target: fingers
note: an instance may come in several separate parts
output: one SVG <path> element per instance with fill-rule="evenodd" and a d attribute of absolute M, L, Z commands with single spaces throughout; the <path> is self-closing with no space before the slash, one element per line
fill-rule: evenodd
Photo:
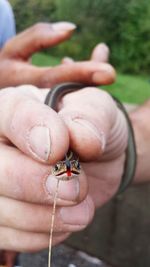
<path fill-rule="evenodd" d="M 28 203 L 22 203 L 18 201 L 14 201 L 0 197 L 0 205 L 1 209 L 0 214 L 0 248 L 9 250 L 20 251 L 31 251 L 31 252 L 43 249 L 48 247 L 50 226 L 50 223 L 52 208 L 44 206 L 32 205 Z M 75 231 L 83 229 L 92 218 L 94 213 L 94 206 L 92 201 L 89 196 L 84 202 L 76 206 L 57 209 L 55 220 L 55 225 L 53 237 L 53 245 L 55 245 L 63 240 L 68 237 L 70 230 Z M 69 215 L 72 214 L 72 216 Z"/>
<path fill-rule="evenodd" d="M 48 234 L 38 233 L 33 233 L 21 231 L 5 227 L 0 227 L 0 249 L 16 251 L 21 252 L 35 252 L 44 249 L 48 247 L 49 240 L 49 236 Z M 63 233 L 61 236 L 61 234 L 57 236 L 54 235 L 53 240 L 53 245 L 57 245 L 56 244 L 61 242 L 69 236 L 69 233 Z"/>
<path fill-rule="evenodd" d="M 109 49 L 107 45 L 103 43 L 101 43 L 97 45 L 94 49 L 91 56 L 91 60 L 97 62 L 108 62 L 109 56 Z"/>
<path fill-rule="evenodd" d="M 69 38 L 76 27 L 73 23 L 65 22 L 58 22 L 56 23 L 38 23 L 19 34 L 8 42 L 7 43 L 2 51 L 2 56 L 6 56 L 9 58 L 14 58 L 23 60 L 27 60 L 32 54 L 44 48 L 53 46 Z"/>
<path fill-rule="evenodd" d="M 124 150 L 126 148 L 128 135 L 126 121 L 123 114 L 119 111 L 114 101 L 109 94 L 101 90 L 94 88 L 90 87 L 83 90 L 65 95 L 62 101 L 61 105 L 61 109 L 59 113 L 64 120 L 68 129 L 70 136 L 70 141 L 72 149 L 77 153 L 82 160 L 101 160 L 103 154 L 103 159 L 106 151 L 107 156 L 106 158 L 112 159 L 120 155 Z"/>
<path fill-rule="evenodd" d="M 20 231 L 42 233 L 48 234 L 50 232 L 52 211 L 52 206 L 38 205 L 17 201 L 19 200 L 13 200 L 8 198 L 0 197 L 0 226 L 6 227 L 18 230 Z M 90 197 L 87 197 L 84 201 L 77 205 L 69 207 L 63 207 L 59 208 L 57 205 L 55 217 L 54 233 L 59 233 L 60 235 L 63 233 L 78 231 L 86 227 L 89 223 L 93 217 L 94 213 L 94 206 L 92 201 Z M 69 215 L 72 214 L 72 216 Z"/>
<path fill-rule="evenodd" d="M 103 43 L 101 43 L 97 45 L 93 50 L 91 56 L 91 60 L 97 62 L 108 62 L 109 56 L 109 49 L 107 45 Z M 74 60 L 72 58 L 68 57 L 64 57 L 61 62 L 63 64 L 69 64 L 74 62 Z"/>
<path fill-rule="evenodd" d="M 51 166 L 42 164 L 38 162 L 33 160 L 13 147 L 7 146 L 5 144 L 1 144 L 0 149 L 0 156 L 1 160 L 0 165 L 0 195 L 6 197 L 24 201 L 27 202 L 48 204 L 49 203 L 53 203 L 54 196 L 56 189 L 56 184 L 57 182 L 56 177 L 52 176 L 51 171 Z M 81 175 L 79 175 L 77 179 L 72 179 L 69 181 L 63 181 L 59 183 L 58 198 L 57 205 L 71 205 L 77 203 L 81 201 L 86 197 L 88 189 L 87 184 L 87 180 L 85 175 L 83 171 L 81 171 Z"/>
<path fill-rule="evenodd" d="M 109 49 L 107 45 L 103 43 L 101 43 L 97 45 L 93 50 L 91 56 L 91 60 L 97 62 L 108 62 L 109 57 L 109 53 L 110 53 Z M 74 60 L 72 58 L 68 57 L 64 57 L 61 62 L 63 64 L 69 64 L 74 62 Z"/>
<path fill-rule="evenodd" d="M 31 157 L 43 162 L 49 162 L 53 163 L 62 158 L 68 149 L 69 143 L 68 133 L 66 128 L 63 122 L 56 113 L 46 105 L 40 103 L 39 98 L 42 93 L 37 89 L 30 86 L 26 86 L 26 92 L 24 92 L 24 87 L 16 88 L 10 88 L 0 91 L 0 105 L 1 109 L 0 128 L 0 136 L 8 139 L 23 152 Z M 27 93 L 31 88 L 33 92 Z"/>
<path fill-rule="evenodd" d="M 114 68 L 110 65 L 105 63 L 98 63 L 93 61 L 81 62 L 77 62 L 66 64 L 62 64 L 58 66 L 52 68 L 46 67 L 37 67 L 30 65 L 26 63 L 13 60 L 5 60 L 1 62 L 0 67 L 1 76 L 0 87 L 3 88 L 10 85 L 15 86 L 25 84 L 32 84 L 40 88 L 49 88 L 59 83 L 66 82 L 79 82 L 87 84 L 100 85 L 104 84 L 105 85 L 114 82 L 116 75 Z"/>
<path fill-rule="evenodd" d="M 34 82 L 40 87 L 43 88 L 47 88 L 52 86 L 58 83 L 67 82 L 73 82 L 71 81 L 78 82 L 96 85 L 105 84 L 109 84 L 115 81 L 115 75 L 116 77 L 115 71 L 111 65 L 104 63 L 98 63 L 90 61 L 86 61 L 88 62 L 77 62 L 66 64 L 62 64 L 53 68 L 49 69 L 50 68 L 45 68 L 37 69 L 37 73 L 36 78 Z"/>

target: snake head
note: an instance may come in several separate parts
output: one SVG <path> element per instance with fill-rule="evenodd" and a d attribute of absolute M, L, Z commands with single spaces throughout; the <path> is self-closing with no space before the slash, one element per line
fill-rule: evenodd
<path fill-rule="evenodd" d="M 66 157 L 65 160 L 57 162 L 53 167 L 52 169 L 52 173 L 57 179 L 64 180 L 69 180 L 74 178 L 80 174 L 81 170 L 80 164 L 78 160 L 76 159 L 71 159 L 71 160 Z"/>

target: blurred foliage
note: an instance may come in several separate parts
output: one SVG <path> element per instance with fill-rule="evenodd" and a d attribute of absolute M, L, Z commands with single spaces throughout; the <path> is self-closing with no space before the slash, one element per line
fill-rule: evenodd
<path fill-rule="evenodd" d="M 132 73 L 148 73 L 150 69 L 150 1 L 148 0 L 101 0 L 45 0 L 39 1 L 41 0 L 12 0 L 10 1 L 13 6 L 16 18 L 18 31 L 22 30 L 38 21 L 60 21 L 64 20 L 71 21 L 77 24 L 77 30 L 71 40 L 61 45 L 57 48 L 51 50 L 51 54 L 59 56 L 68 55 L 78 59 L 88 58 L 91 50 L 98 42 L 104 42 L 108 44 L 111 50 L 111 63 L 118 69 L 123 72 Z"/>
<path fill-rule="evenodd" d="M 35 23 L 40 22 L 48 22 L 54 20 L 55 20 L 55 18 L 54 14 L 56 10 L 56 5 L 55 0 L 24 0 L 10 0 L 10 2 L 13 8 L 15 14 L 17 31 L 19 32 L 32 25 Z"/>

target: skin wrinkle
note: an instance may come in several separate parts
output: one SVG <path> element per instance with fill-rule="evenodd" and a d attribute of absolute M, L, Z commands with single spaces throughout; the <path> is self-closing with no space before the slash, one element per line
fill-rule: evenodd
<path fill-rule="evenodd" d="M 83 117 L 83 115 L 79 113 L 80 114 L 77 114 L 74 112 L 70 114 L 69 115 L 67 118 L 68 123 L 69 121 L 76 121 L 78 118 L 82 120 L 80 121 L 85 120 L 86 120 L 88 123 L 87 118 Z M 113 116 L 112 117 L 112 125 L 113 123 L 113 119 L 115 119 L 116 115 L 115 114 L 118 114 L 116 112 L 116 108 Z M 102 133 L 102 138 L 104 135 L 104 133 Z M 93 122 L 92 122 L 95 127 L 97 128 Z M 66 123 L 67 126 L 69 124 L 67 123 Z M 97 132 L 101 132 L 99 131 L 97 130 Z M 118 119 L 117 122 L 119 121 Z M 99 139 L 101 142 L 100 138 Z M 103 145 L 102 148 L 104 147 Z"/>
<path fill-rule="evenodd" d="M 80 115 L 72 114 L 74 115 L 70 114 L 69 116 L 70 117 L 66 119 L 69 121 L 70 120 L 71 122 L 74 121 L 80 124 L 80 123 L 84 126 L 86 127 L 87 125 L 81 122 L 84 122 L 84 119 L 87 123 L 91 124 L 87 121 L 87 118 L 82 116 L 82 114 Z M 92 125 L 95 127 L 98 134 L 95 135 L 95 132 L 92 130 L 92 131 L 97 138 L 98 138 L 99 142 L 100 141 L 102 145 L 101 147 L 103 151 L 105 146 L 105 143 L 103 143 L 103 141 L 105 142 L 105 136 L 103 131 L 100 132 L 97 128 L 93 122 L 92 121 Z M 86 128 L 90 130 L 90 127 L 88 127 Z M 99 138 L 99 136 L 98 136 L 100 133 L 101 137 Z M 119 120 L 116 121 L 119 123 Z M 107 147 L 106 150 L 107 152 Z M 67 126 L 67 123 L 66 124 Z"/>
<path fill-rule="evenodd" d="M 69 106 L 67 106 L 67 108 L 62 110 L 63 111 L 59 112 L 60 116 L 66 121 L 67 120 L 69 122 L 74 122 L 76 120 L 81 120 L 85 121 L 90 124 L 96 129 L 97 133 L 99 133 L 98 125 L 100 124 L 99 121 L 99 119 L 96 119 L 96 121 L 92 120 L 94 119 L 92 118 L 89 119 L 86 115 L 88 114 L 83 114 L 83 106 L 81 106 L 81 109 L 77 111 L 78 110 L 71 110 L 69 113 Z M 104 129 L 105 127 L 105 132 L 107 131 L 106 129 L 106 125 L 104 128 L 104 124 L 103 127 Z M 101 118 L 102 116 L 104 114 L 101 114 Z M 95 111 L 95 115 L 97 114 Z M 100 125 L 99 127 L 101 128 Z M 104 115 L 103 117 L 105 117 Z M 67 126 L 67 123 L 66 124 Z"/>
<path fill-rule="evenodd" d="M 102 151 L 104 151 L 105 146 L 106 142 L 104 133 L 103 131 L 99 132 L 94 124 L 92 124 L 86 120 L 80 117 L 81 118 L 77 117 L 71 120 L 74 121 L 76 123 L 80 124 L 85 127 L 89 130 L 90 130 L 92 134 L 95 134 L 93 135 L 97 138 L 101 145 L 100 148 L 101 146 Z M 95 130 L 93 129 L 94 127 L 95 129 Z M 85 124 L 84 122 L 85 120 Z"/>
<path fill-rule="evenodd" d="M 117 140 L 120 133 L 121 131 L 122 133 L 122 129 L 126 124 L 126 131 L 127 129 L 127 124 L 125 119 L 124 116 L 120 110 L 119 109 L 115 124 L 113 126 L 110 132 L 109 140 L 108 138 L 107 144 L 109 144 L 109 142 L 113 142 L 114 135 L 115 136 Z M 117 130 L 117 134 L 116 132 Z"/>
<path fill-rule="evenodd" d="M 116 157 L 115 156 L 115 155 L 117 156 L 121 154 L 125 149 L 127 144 L 127 135 L 128 137 L 127 130 L 127 125 L 125 120 L 122 114 L 123 113 L 118 113 L 118 118 L 115 125 L 114 126 L 110 134 L 110 138 L 109 138 L 107 143 L 107 147 L 105 151 L 104 155 L 106 158 L 108 153 L 110 158 L 110 156 Z M 114 153 L 109 154 L 111 150 Z M 116 144 L 120 144 L 119 146 Z M 116 132 L 117 129 L 117 134 Z M 125 130 L 126 128 L 126 132 Z M 121 141 L 122 139 L 122 143 Z"/>
<path fill-rule="evenodd" d="M 110 118 L 110 128 L 114 126 L 113 125 L 116 119 L 117 111 L 117 107 L 114 101 L 107 93 L 103 91 L 101 92 L 96 89 L 92 87 L 88 88 L 86 88 L 80 91 L 71 93 L 67 95 L 65 95 L 61 101 L 61 105 L 60 106 L 62 109 L 60 113 L 60 114 L 68 108 L 74 106 L 74 103 L 77 102 L 79 107 L 80 98 L 82 97 L 82 98 L 84 102 L 84 95 L 87 95 L 87 90 L 91 93 L 90 91 L 94 91 L 93 92 L 92 98 L 96 96 L 98 99 L 98 95 L 101 96 L 103 96 L 104 100 L 102 104 L 101 102 L 101 108 L 99 111 L 99 112 L 101 115 L 101 121 L 103 116 L 104 117 L 103 120 L 104 122 L 106 117 Z M 90 104 L 91 108 L 93 106 L 94 110 L 96 108 L 95 104 L 93 105 L 92 99 Z M 79 115 L 70 115 L 71 116 L 73 120 L 74 119 L 79 117 Z M 106 110 L 106 107 L 110 107 L 110 104 L 113 108 L 112 109 L 108 108 Z M 74 93 L 74 100 L 72 103 L 72 97 Z M 87 119 L 82 117 L 82 112 L 80 115 L 80 118 Z M 84 103 L 82 101 L 82 108 Z M 79 99 L 79 95 L 80 93 L 80 97 Z M 99 105 L 100 104 L 96 105 L 99 106 Z M 105 112 L 103 111 L 104 109 L 105 111 Z M 85 103 L 86 105 L 86 100 Z M 93 121 L 92 123 L 94 124 Z M 101 93 L 98 93 L 99 92 Z M 86 97 L 87 99 L 87 96 Z"/>
<path fill-rule="evenodd" d="M 125 148 L 125 143 L 122 143 L 118 149 L 117 144 L 115 144 L 117 145 L 111 148 L 115 150 L 113 152 L 110 156 L 109 153 L 105 154 L 104 153 L 103 160 L 107 160 L 107 161 L 112 159 L 113 156 L 113 159 L 119 158 L 117 157 L 120 156 L 123 152 L 123 150 L 125 154 L 125 150 L 126 146 Z"/>
<path fill-rule="evenodd" d="M 114 135 L 117 140 L 119 138 L 117 137 L 121 134 L 120 133 L 122 130 L 120 126 L 120 121 L 122 125 L 122 119 L 121 121 L 122 117 L 118 116 L 117 117 L 115 123 L 112 128 L 110 132 L 109 137 L 107 141 L 107 145 L 112 142 L 113 142 L 114 137 Z"/>

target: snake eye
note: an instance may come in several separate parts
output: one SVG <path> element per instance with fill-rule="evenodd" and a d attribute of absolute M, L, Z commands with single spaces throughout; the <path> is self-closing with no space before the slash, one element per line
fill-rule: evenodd
<path fill-rule="evenodd" d="M 75 166 L 79 171 L 81 169 L 79 161 L 75 161 Z"/>
<path fill-rule="evenodd" d="M 60 168 L 61 167 L 57 164 L 56 164 L 53 169 L 55 170 L 53 171 L 58 171 Z"/>

